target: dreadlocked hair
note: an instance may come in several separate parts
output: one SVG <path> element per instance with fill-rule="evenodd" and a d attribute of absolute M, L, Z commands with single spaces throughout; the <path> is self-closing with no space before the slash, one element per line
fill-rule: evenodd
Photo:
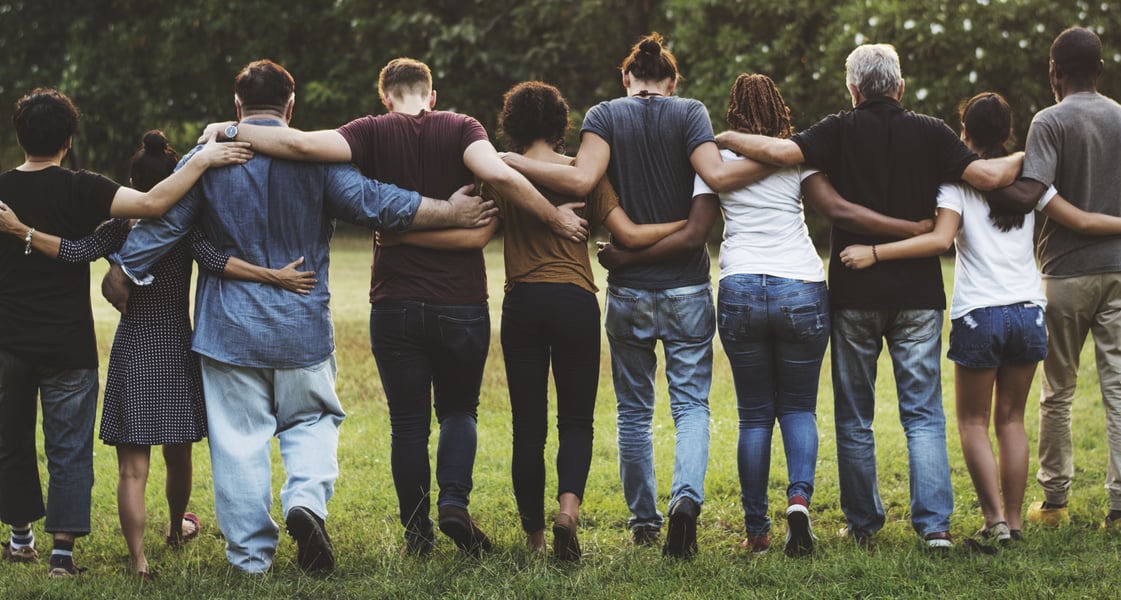
<path fill-rule="evenodd" d="M 982 158 L 997 158 L 1008 155 L 1006 146 L 1012 131 L 1012 111 L 1006 100 L 997 93 L 983 92 L 963 102 L 959 108 L 961 122 L 974 147 L 978 149 Z M 1024 215 L 990 206 L 989 218 L 1000 231 L 1005 232 L 1022 227 L 1024 223 Z"/>
<path fill-rule="evenodd" d="M 773 80 L 766 75 L 756 74 L 739 74 L 731 89 L 726 119 L 732 129 L 743 132 L 782 138 L 789 138 L 794 132 L 790 112 Z"/>

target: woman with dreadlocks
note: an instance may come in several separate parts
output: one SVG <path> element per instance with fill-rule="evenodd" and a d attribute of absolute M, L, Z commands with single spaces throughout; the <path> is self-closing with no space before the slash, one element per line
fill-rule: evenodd
<path fill-rule="evenodd" d="M 871 246 L 852 245 L 839 254 L 847 267 L 861 270 L 881 261 L 938 255 L 956 243 L 957 255 L 952 303 L 949 359 L 955 363 L 955 387 L 957 419 L 963 454 L 977 493 L 985 524 L 979 535 L 1003 544 L 1021 539 L 1021 514 L 1028 469 L 1028 442 L 1024 425 L 1025 402 L 1039 361 L 1045 357 L 1047 337 L 1043 318 L 1046 299 L 1033 255 L 1034 214 L 1007 214 L 990 207 L 981 195 L 966 184 L 944 185 L 939 192 L 937 221 L 933 232 L 898 242 Z M 1001 95 L 986 91 L 964 102 L 960 109 L 962 141 L 983 158 L 1004 156 L 1012 127 L 1012 110 Z M 1051 187 L 1035 208 L 1064 226 L 1084 235 L 1121 235 L 1120 217 L 1085 212 L 1066 201 Z M 994 457 L 988 430 L 991 416 L 1000 452 L 999 465 Z"/>

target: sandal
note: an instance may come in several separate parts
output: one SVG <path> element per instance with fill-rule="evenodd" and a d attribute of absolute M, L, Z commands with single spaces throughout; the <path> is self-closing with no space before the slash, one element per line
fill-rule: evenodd
<path fill-rule="evenodd" d="M 186 512 L 183 516 L 182 520 L 193 524 L 193 530 L 186 534 L 182 534 L 182 524 L 180 524 L 180 536 L 175 536 L 169 531 L 165 539 L 167 545 L 173 548 L 178 548 L 183 544 L 197 537 L 201 530 L 200 520 L 197 514 L 190 512 Z"/>

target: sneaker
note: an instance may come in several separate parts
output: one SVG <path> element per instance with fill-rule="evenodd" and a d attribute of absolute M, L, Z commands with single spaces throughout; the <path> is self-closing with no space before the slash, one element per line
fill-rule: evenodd
<path fill-rule="evenodd" d="M 61 557 L 57 556 L 52 556 L 49 563 L 48 572 L 48 578 L 55 579 L 62 579 L 76 577 L 87 569 L 77 567 L 70 556 Z"/>
<path fill-rule="evenodd" d="M 1024 537 L 1021 529 L 1010 529 L 1010 540 L 1013 542 L 1020 542 L 1024 541 Z"/>
<path fill-rule="evenodd" d="M 937 550 L 949 549 L 953 547 L 953 542 L 949 532 L 947 531 L 928 533 L 924 538 L 927 548 Z"/>
<path fill-rule="evenodd" d="M 646 525 L 637 525 L 632 530 L 632 537 L 633 543 L 637 546 L 641 546 L 656 545 L 660 539 L 660 528 Z"/>
<path fill-rule="evenodd" d="M 740 543 L 741 547 L 750 551 L 751 554 L 756 555 L 767 554 L 770 544 L 770 536 L 767 534 L 758 534 L 756 535 L 748 535 L 746 539 Z"/>
<path fill-rule="evenodd" d="M 17 549 L 11 549 L 9 542 L 3 542 L 0 552 L 3 561 L 18 563 L 26 563 L 37 562 L 39 555 L 33 546 L 23 546 Z"/>
<path fill-rule="evenodd" d="M 335 559 L 332 544 L 325 528 L 324 521 L 309 509 L 301 506 L 296 506 L 289 510 L 286 519 L 287 532 L 294 538 L 298 546 L 298 563 L 302 570 L 309 572 L 331 571 L 335 565 Z"/>
<path fill-rule="evenodd" d="M 467 509 L 451 505 L 444 505 L 439 508 L 438 526 L 442 533 L 450 537 L 459 548 L 471 556 L 478 558 L 485 552 L 491 551 L 493 547 L 492 543 L 488 536 L 482 531 L 478 527 L 471 517 Z"/>
<path fill-rule="evenodd" d="M 1068 509 L 1066 505 L 1055 505 L 1045 502 L 1033 502 L 1029 507 L 1026 517 L 1027 521 L 1047 526 L 1054 527 L 1070 523 L 1070 518 Z"/>
<path fill-rule="evenodd" d="M 422 525 L 411 525 L 405 529 L 404 535 L 405 541 L 405 551 L 408 555 L 421 557 L 428 556 L 434 549 L 435 542 L 434 533 L 430 520 L 426 527 Z"/>
<path fill-rule="evenodd" d="M 985 539 L 994 541 L 1002 545 L 1008 545 L 1012 540 L 1011 531 L 1006 522 L 1002 521 L 982 529 L 978 533 L 979 536 Z"/>
<path fill-rule="evenodd" d="M 795 495 L 791 500 L 786 512 L 787 526 L 784 549 L 785 554 L 790 557 L 806 556 L 812 553 L 815 539 L 812 530 L 807 503 L 803 497 Z"/>
<path fill-rule="evenodd" d="M 670 511 L 669 522 L 667 536 L 663 549 L 663 555 L 686 559 L 691 558 L 696 554 L 698 548 L 696 538 L 697 518 L 700 512 L 700 508 L 695 501 L 687 497 L 682 497 L 673 506 Z"/>

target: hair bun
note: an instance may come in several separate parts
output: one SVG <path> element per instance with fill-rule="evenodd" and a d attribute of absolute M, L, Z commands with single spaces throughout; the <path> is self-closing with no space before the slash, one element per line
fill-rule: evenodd
<path fill-rule="evenodd" d="M 162 156 L 166 154 L 169 148 L 169 142 L 163 132 L 159 130 L 153 130 L 146 133 L 143 138 L 143 145 L 145 153 L 151 155 Z"/>
<path fill-rule="evenodd" d="M 640 42 L 639 48 L 642 53 L 655 56 L 660 54 L 662 48 L 660 42 L 654 39 L 647 39 Z"/>

